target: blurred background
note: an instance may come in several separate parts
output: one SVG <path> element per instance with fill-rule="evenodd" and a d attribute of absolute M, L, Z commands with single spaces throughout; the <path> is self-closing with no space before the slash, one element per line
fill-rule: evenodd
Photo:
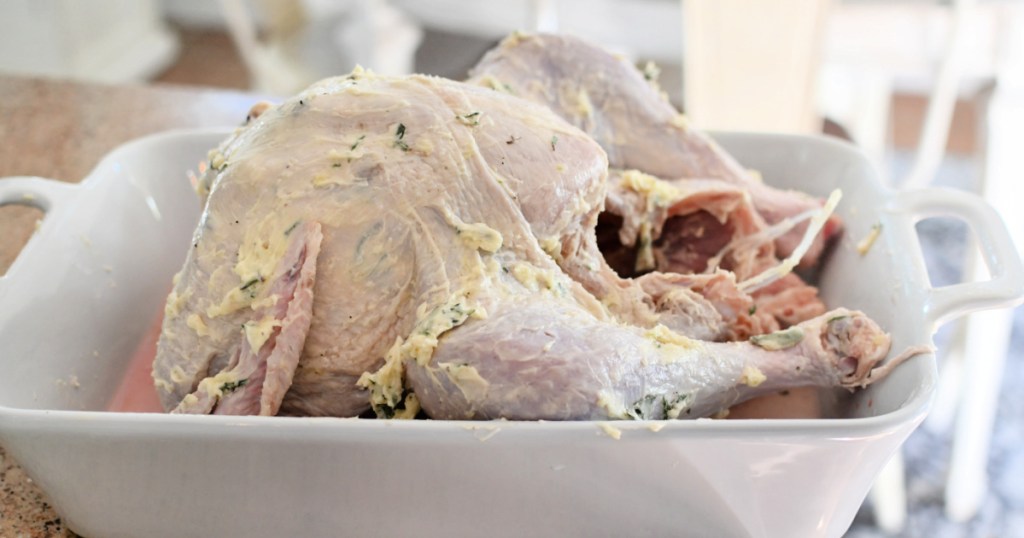
<path fill-rule="evenodd" d="M 949 0 L 475 0 L 5 0 L 0 3 L 0 77 L 38 77 L 110 85 L 176 85 L 249 91 L 271 97 L 292 94 L 319 78 L 346 73 L 358 64 L 382 74 L 426 73 L 461 79 L 486 50 L 512 31 L 561 31 L 600 43 L 645 67 L 652 61 L 665 94 L 699 127 L 706 129 L 776 131 L 840 136 L 860 146 L 895 189 L 944 186 L 982 194 L 1000 211 L 1022 245 L 1024 176 L 1024 2 Z M 1024 382 L 1024 315 L 1021 308 L 980 314 L 944 327 L 938 336 L 942 380 L 934 411 L 879 482 L 850 531 L 850 536 L 1024 536 L 1024 427 L 1024 402 L 1015 399 L 1015 385 Z M 986 276 L 979 266 L 967 227 L 955 220 L 938 218 L 924 220 L 917 227 L 935 287 Z"/>

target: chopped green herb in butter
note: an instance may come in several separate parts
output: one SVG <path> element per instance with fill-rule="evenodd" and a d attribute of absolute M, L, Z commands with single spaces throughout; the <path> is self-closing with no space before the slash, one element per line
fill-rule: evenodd
<path fill-rule="evenodd" d="M 787 329 L 763 335 L 752 336 L 749 340 L 751 343 L 769 351 L 775 351 L 790 348 L 800 343 L 803 339 L 804 335 L 802 329 L 794 326 Z"/>

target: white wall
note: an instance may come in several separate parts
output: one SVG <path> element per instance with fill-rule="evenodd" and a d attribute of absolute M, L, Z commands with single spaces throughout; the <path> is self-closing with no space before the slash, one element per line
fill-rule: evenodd
<path fill-rule="evenodd" d="M 144 80 L 162 71 L 175 59 L 178 51 L 177 37 L 164 26 L 157 0 L 6 0 L 0 3 L 0 72 L 41 76 L 62 77 L 112 83 Z"/>

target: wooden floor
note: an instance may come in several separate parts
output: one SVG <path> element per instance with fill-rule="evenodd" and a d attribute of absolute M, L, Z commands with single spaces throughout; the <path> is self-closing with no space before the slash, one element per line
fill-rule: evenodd
<path fill-rule="evenodd" d="M 181 44 L 181 51 L 177 62 L 155 80 L 157 82 L 244 90 L 250 87 L 249 75 L 230 37 L 222 31 L 208 30 L 189 30 L 177 28 Z"/>
<path fill-rule="evenodd" d="M 927 106 L 927 101 L 924 97 L 913 95 L 898 95 L 893 98 L 891 125 L 892 132 L 891 137 L 894 147 L 898 149 L 912 149 L 916 146 Z M 955 110 L 947 146 L 948 153 L 960 155 L 973 155 L 976 143 L 976 108 L 972 101 L 960 100 Z"/>

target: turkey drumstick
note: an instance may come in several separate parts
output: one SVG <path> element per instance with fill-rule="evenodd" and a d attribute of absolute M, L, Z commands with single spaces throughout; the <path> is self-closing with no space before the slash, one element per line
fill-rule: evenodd
<path fill-rule="evenodd" d="M 708 416 L 753 397 L 795 387 L 856 386 L 868 380 L 872 367 L 887 355 L 890 339 L 864 314 L 840 309 L 780 332 L 765 335 L 750 342 L 717 343 L 692 340 L 658 327 L 654 331 L 602 323 L 582 315 L 566 303 L 532 300 L 495 306 L 487 320 L 470 322 L 445 337 L 428 363 L 408 362 L 406 376 L 420 403 L 431 418 L 460 419 L 576 420 L 693 418 Z"/>

